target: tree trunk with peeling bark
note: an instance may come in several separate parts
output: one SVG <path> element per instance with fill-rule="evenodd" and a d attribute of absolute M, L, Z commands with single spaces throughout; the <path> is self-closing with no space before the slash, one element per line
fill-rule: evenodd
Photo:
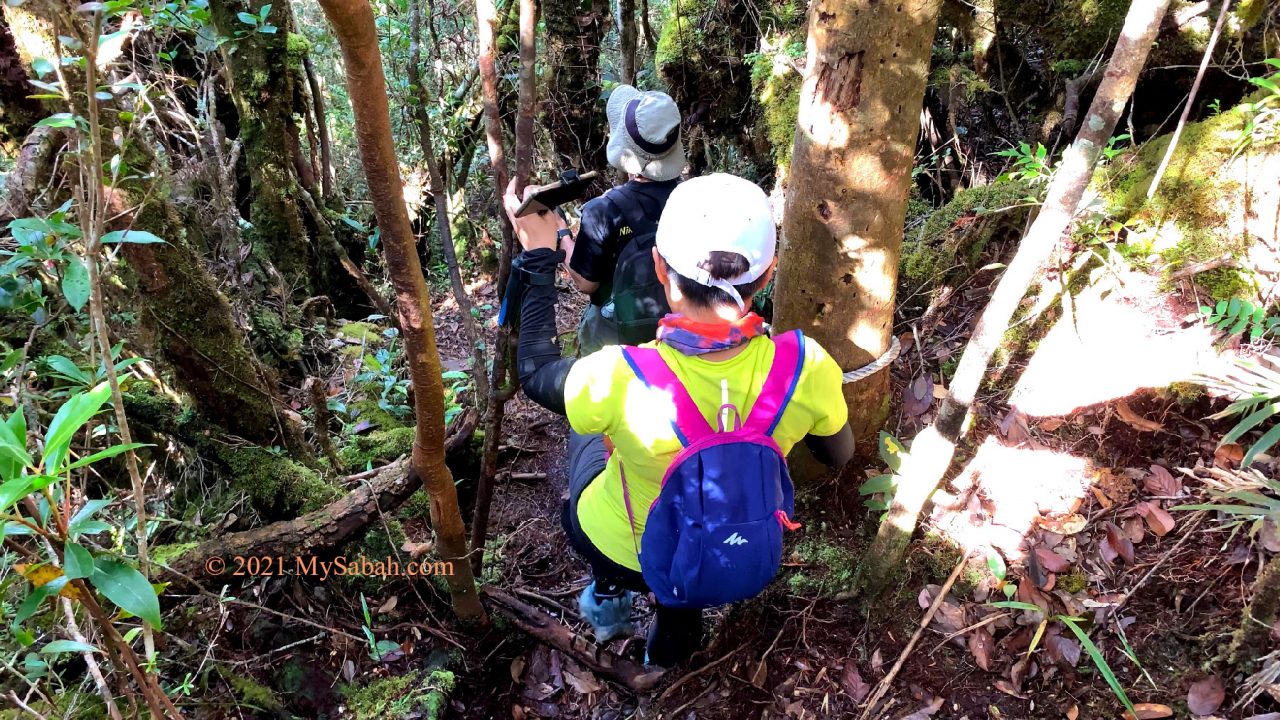
<path fill-rule="evenodd" d="M 366 0 L 324 0 L 320 3 L 343 53 L 348 88 L 354 112 L 357 140 L 374 210 L 381 232 L 386 264 L 397 294 L 397 306 L 414 396 L 416 431 L 410 466 L 422 478 L 429 495 L 432 526 L 436 534 L 441 560 L 454 562 L 454 573 L 446 577 L 455 611 L 464 622 L 488 622 L 471 571 L 467 542 L 452 474 L 445 462 L 444 387 L 431 312 L 430 300 L 402 192 L 403 186 L 392 135 L 386 84 L 372 8 Z"/>
<path fill-rule="evenodd" d="M 986 306 L 961 357 L 946 398 L 942 402 L 935 422 L 917 436 L 902 467 L 893 504 L 861 566 L 859 583 L 872 591 L 883 588 L 898 566 L 913 533 L 921 510 L 949 467 L 968 412 L 995 351 L 999 345 L 1020 302 L 1068 230 L 1100 157 L 1133 91 L 1171 0 L 1134 0 L 1100 85 L 1073 144 L 1065 151 L 1040 210 Z"/>
<path fill-rule="evenodd" d="M 854 370 L 880 357 L 890 346 L 896 280 L 916 141 L 939 0 L 905 0 L 899 4 L 867 0 L 823 0 L 810 7 L 807 65 L 803 84 L 783 222 L 783 239 L 775 298 L 775 324 L 783 329 L 799 328 L 819 342 L 845 370 Z M 889 374 L 887 370 L 845 387 L 852 428 L 862 454 L 874 453 L 875 437 L 887 417 L 889 405 Z"/>

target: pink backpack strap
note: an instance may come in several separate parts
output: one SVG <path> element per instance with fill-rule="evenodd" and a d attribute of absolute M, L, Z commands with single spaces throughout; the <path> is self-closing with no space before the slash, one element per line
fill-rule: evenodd
<path fill-rule="evenodd" d="M 700 410 L 676 375 L 662 358 L 658 350 L 652 348 L 624 347 L 622 352 L 624 357 L 637 377 L 648 387 L 666 392 L 674 404 L 676 412 L 671 424 L 679 440 L 686 447 L 713 432 Z"/>
<path fill-rule="evenodd" d="M 798 329 L 772 338 L 775 348 L 772 364 L 760 393 L 757 397 L 744 424 L 744 428 L 756 431 L 766 435 L 772 435 L 796 389 L 804 362 L 803 335 Z"/>

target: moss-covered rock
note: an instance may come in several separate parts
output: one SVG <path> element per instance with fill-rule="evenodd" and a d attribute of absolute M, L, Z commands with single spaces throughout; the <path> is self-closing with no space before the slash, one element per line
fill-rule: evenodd
<path fill-rule="evenodd" d="M 414 427 L 394 427 L 386 430 L 376 430 L 365 435 L 359 435 L 352 438 L 351 442 L 340 450 L 339 455 L 346 468 L 362 469 L 371 463 L 378 464 L 383 461 L 393 460 L 411 451 L 415 433 Z"/>
<path fill-rule="evenodd" d="M 246 709 L 253 709 L 275 713 L 281 713 L 284 709 L 284 704 L 273 690 L 248 676 L 222 669 L 221 674 L 230 686 L 238 703 Z"/>
<path fill-rule="evenodd" d="M 1236 108 L 1186 126 L 1158 188 L 1149 201 L 1146 196 L 1172 136 L 1165 135 L 1118 159 L 1094 180 L 1110 215 L 1129 226 L 1126 253 L 1140 262 L 1154 263 L 1168 272 L 1224 258 L 1243 261 L 1196 274 L 1196 282 L 1215 300 L 1256 295 L 1255 285 L 1247 258 L 1258 234 L 1272 232 L 1256 216 L 1259 207 L 1266 204 L 1264 193 L 1273 193 L 1277 172 L 1271 167 L 1280 160 L 1280 146 L 1274 139 L 1245 142 L 1250 115 L 1246 109 Z"/>
<path fill-rule="evenodd" d="M 441 669 L 428 672 L 423 670 L 413 670 L 403 675 L 385 677 L 357 686 L 346 688 L 344 692 L 346 700 L 346 716 L 356 720 L 406 720 L 411 717 L 427 720 L 438 720 L 443 717 L 449 695 L 456 686 L 456 677 L 452 671 Z"/>
<path fill-rule="evenodd" d="M 904 239 L 902 254 L 901 275 L 904 283 L 913 291 L 939 281 L 953 273 L 973 268 L 985 247 L 998 231 L 1020 229 L 1026 215 L 1025 198 L 1033 192 L 1025 182 L 1008 181 L 962 190 L 948 203 L 930 214 L 921 231 Z"/>
<path fill-rule="evenodd" d="M 340 497 L 343 493 L 339 488 L 329 482 L 316 471 L 271 450 L 256 446 L 246 446 L 225 451 L 220 455 L 232 474 L 231 481 L 234 487 L 246 492 L 255 507 L 274 510 L 271 515 L 290 514 L 294 511 L 303 513 L 318 509 Z"/>

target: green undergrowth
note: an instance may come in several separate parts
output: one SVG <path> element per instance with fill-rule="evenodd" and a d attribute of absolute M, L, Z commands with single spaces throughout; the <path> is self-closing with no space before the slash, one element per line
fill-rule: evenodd
<path fill-rule="evenodd" d="M 921 231 L 909 235 L 903 242 L 901 272 L 904 282 L 912 289 L 926 287 L 951 275 L 974 270 L 987 245 L 1000 231 L 1020 230 L 1027 211 L 1025 198 L 1033 192 L 1026 183 L 1019 181 L 1005 181 L 961 190 L 945 205 L 930 214 Z"/>
<path fill-rule="evenodd" d="M 849 546 L 849 541 L 820 532 L 805 538 L 796 545 L 791 554 L 789 562 L 801 565 L 788 579 L 788 586 L 794 592 L 808 596 L 830 597 L 853 588 L 858 556 Z"/>
<path fill-rule="evenodd" d="M 424 720 L 440 720 L 444 715 L 449 696 L 456 686 L 456 678 L 453 672 L 445 669 L 428 671 L 415 669 L 401 675 L 384 677 L 344 689 L 346 712 L 343 716 L 356 720 L 408 720 L 412 718 Z"/>
<path fill-rule="evenodd" d="M 1230 219 L 1254 201 L 1253 189 L 1242 183 L 1245 157 L 1234 157 L 1247 120 L 1242 112 L 1230 110 L 1186 126 L 1158 188 L 1150 201 L 1145 198 L 1172 136 L 1165 135 L 1114 161 L 1101 176 L 1097 184 L 1110 214 L 1131 228 L 1125 253 L 1140 264 L 1153 258 L 1166 273 L 1188 266 L 1225 257 L 1236 259 L 1244 258 L 1254 240 L 1246 235 L 1232 232 Z M 1257 291 L 1251 274 L 1231 266 L 1198 273 L 1195 280 L 1214 300 L 1254 297 Z M 1275 155 L 1275 147 L 1255 146 L 1245 149 L 1244 154 L 1261 152 Z"/>

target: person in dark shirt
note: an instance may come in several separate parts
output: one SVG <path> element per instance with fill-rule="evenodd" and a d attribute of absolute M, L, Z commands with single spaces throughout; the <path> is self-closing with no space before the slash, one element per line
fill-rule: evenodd
<path fill-rule="evenodd" d="M 627 182 L 584 204 L 581 213 L 581 223 L 576 237 L 563 237 L 570 275 L 578 289 L 590 295 L 592 300 L 579 326 L 579 353 L 584 356 L 606 345 L 619 344 L 619 335 L 613 319 L 614 276 L 620 254 L 632 239 L 650 240 L 668 198 L 679 182 L 686 160 L 680 137 L 681 117 L 675 102 L 666 94 L 654 91 L 643 92 L 624 84 L 613 91 L 606 106 L 610 132 L 607 155 L 610 164 L 630 175 Z"/>

